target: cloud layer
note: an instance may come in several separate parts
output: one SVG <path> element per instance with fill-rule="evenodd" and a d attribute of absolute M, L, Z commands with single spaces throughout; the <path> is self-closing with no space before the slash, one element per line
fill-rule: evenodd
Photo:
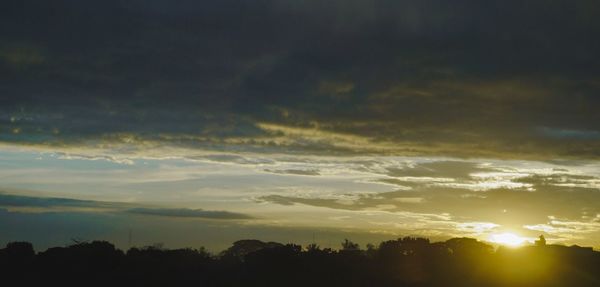
<path fill-rule="evenodd" d="M 317 153 L 404 154 L 530 158 L 563 157 L 599 158 L 599 129 L 600 51 L 600 6 L 595 0 L 560 1 L 445 1 L 439 0 L 315 1 L 181 1 L 174 3 L 163 1 L 40 1 L 30 0 L 8 3 L 0 16 L 0 141 L 22 144 L 92 146 L 124 144 L 145 148 L 161 144 L 188 148 Z"/>

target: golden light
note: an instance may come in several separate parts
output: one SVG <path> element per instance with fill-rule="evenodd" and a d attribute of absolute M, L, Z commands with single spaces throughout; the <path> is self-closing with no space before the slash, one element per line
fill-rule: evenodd
<path fill-rule="evenodd" d="M 512 247 L 517 247 L 522 245 L 526 240 L 526 239 L 515 234 L 506 232 L 508 233 L 492 234 L 489 239 L 492 242 Z"/>

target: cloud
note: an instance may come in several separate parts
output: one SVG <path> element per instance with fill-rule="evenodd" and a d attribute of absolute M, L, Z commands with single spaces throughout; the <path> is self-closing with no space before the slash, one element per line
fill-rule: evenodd
<path fill-rule="evenodd" d="M 0 207 L 8 208 L 9 211 L 26 212 L 90 212 L 129 213 L 133 214 L 146 215 L 170 217 L 182 217 L 231 220 L 240 219 L 250 219 L 254 218 L 245 214 L 225 211 L 214 211 L 198 209 L 176 208 L 167 208 L 145 207 L 143 205 L 134 203 L 109 202 L 89 200 L 82 200 L 66 198 L 50 197 L 39 197 L 19 195 L 7 194 L 0 193 Z"/>
<path fill-rule="evenodd" d="M 137 165 L 123 165 L 110 162 L 90 162 L 87 158 L 59 159 L 54 154 L 14 153 L 3 151 L 0 155 L 3 185 L 14 188 L 39 187 L 47 194 L 66 194 L 129 202 L 77 201 L 67 197 L 47 202 L 37 198 L 1 199 L 0 205 L 14 213 L 82 212 L 173 220 L 198 218 L 215 219 L 228 224 L 237 220 L 245 224 L 270 224 L 280 226 L 319 226 L 325 228 L 353 228 L 388 234 L 401 231 L 412 234 L 450 236 L 470 234 L 483 238 L 492 232 L 514 232 L 524 236 L 535 236 L 547 231 L 549 240 L 560 240 L 589 244 L 598 233 L 594 226 L 586 229 L 582 226 L 570 233 L 566 226 L 549 220 L 547 216 L 553 216 L 561 222 L 593 223 L 600 210 L 596 203 L 600 200 L 598 189 L 598 164 L 594 162 L 573 163 L 494 160 L 467 160 L 452 158 L 365 156 L 345 157 L 283 154 L 266 156 L 258 153 L 179 154 L 181 157 L 131 157 Z M 298 176 L 294 171 L 318 170 L 319 176 Z M 144 202 L 163 202 L 165 206 L 154 206 Z M 252 213 L 237 214 L 236 210 L 252 210 Z M 29 194 L 24 191 L 13 191 L 13 194 Z M 279 171 L 276 175 L 264 169 Z M 247 216 L 254 220 L 242 220 Z"/>
<path fill-rule="evenodd" d="M 541 133 L 549 137 L 561 139 L 561 138 L 570 139 L 583 139 L 596 140 L 600 139 L 600 131 L 575 130 L 571 129 L 560 129 L 545 127 L 538 128 Z"/>
<path fill-rule="evenodd" d="M 406 165 L 406 166 L 400 168 L 396 167 L 388 169 L 389 173 L 388 174 L 393 177 L 412 177 L 417 178 L 421 177 L 432 178 L 449 178 L 457 180 L 461 180 L 470 179 L 473 173 L 482 172 L 490 172 L 497 171 L 497 169 L 485 165 L 480 162 L 456 161 L 432 161 L 422 163 Z"/>
<path fill-rule="evenodd" d="M 462 227 L 473 232 L 493 225 L 548 226 L 550 214 L 564 222 L 582 222 L 598 212 L 598 166 L 588 162 L 600 159 L 600 97 L 600 3 L 592 0 L 523 1 L 421 0 L 304 0 L 219 1 L 109 0 L 71 1 L 24 0 L 5 5 L 0 11 L 0 152 L 22 152 L 58 154 L 60 162 L 0 160 L 3 186 L 126 201 L 171 202 L 173 206 L 152 206 L 141 203 L 117 207 L 110 203 L 72 201 L 64 199 L 3 198 L 8 210 L 91 210 L 134 217 L 173 221 L 175 215 L 204 218 L 236 216 L 211 209 L 255 210 L 277 224 L 331 225 L 327 217 L 351 216 L 343 226 L 393 230 L 401 228 L 448 234 Z M 402 218 L 399 214 L 431 214 L 418 220 Z"/>
<path fill-rule="evenodd" d="M 30 67 L 38 65 L 43 64 L 45 60 L 42 51 L 36 47 L 29 46 L 25 45 L 19 45 L 15 43 L 15 44 L 0 49 L 0 60 L 2 61 L 10 67 L 17 70 L 21 70 L 26 69 Z"/>
<path fill-rule="evenodd" d="M 563 240 L 585 239 L 586 237 L 593 236 L 600 231 L 600 223 L 599 216 L 597 215 L 592 218 L 584 218 L 577 220 L 559 219 L 553 216 L 549 216 L 548 222 L 540 224 L 530 225 L 524 225 L 523 228 L 530 230 L 543 232 L 560 238 Z"/>
<path fill-rule="evenodd" d="M 278 170 L 270 169 L 266 169 L 263 171 L 279 174 L 301 175 L 312 176 L 316 176 L 320 175 L 319 171 L 314 169 L 303 170 L 299 169 L 292 169 Z"/>
<path fill-rule="evenodd" d="M 117 206 L 119 205 L 115 203 L 101 202 L 89 200 L 82 200 L 66 198 L 46 197 L 36 197 L 20 195 L 6 194 L 0 193 L 0 206 L 9 207 L 38 207 L 42 208 L 63 207 L 88 207 L 93 208 Z"/>
<path fill-rule="evenodd" d="M 0 141 L 20 145 L 100 147 L 126 153 L 130 148 L 171 147 L 217 151 L 245 151 L 269 153 L 435 155 L 462 157 L 523 158 L 600 158 L 598 98 L 600 83 L 598 43 L 600 4 L 586 0 L 534 1 L 527 5 L 518 0 L 498 1 L 485 5 L 468 0 L 448 1 L 434 0 L 320 1 L 265 1 L 260 4 L 233 1 L 168 3 L 164 1 L 89 1 L 86 5 L 64 0 L 48 2 L 33 0 L 5 7 L 0 15 L 3 39 L 0 48 Z"/>
<path fill-rule="evenodd" d="M 127 210 L 127 212 L 137 214 L 158 216 L 171 217 L 186 217 L 195 218 L 218 219 L 250 219 L 253 217 L 243 214 L 224 211 L 208 211 L 200 209 L 186 209 L 184 208 L 180 209 L 158 208 L 135 208 Z"/>
<path fill-rule="evenodd" d="M 82 155 L 63 153 L 57 153 L 59 159 L 71 160 L 75 159 L 84 160 L 93 160 L 91 161 L 102 160 L 121 164 L 132 165 L 135 163 L 131 160 L 126 158 L 119 158 L 112 156 L 92 156 Z"/>
<path fill-rule="evenodd" d="M 600 213 L 600 209 L 593 203 L 600 200 L 597 190 L 598 175 L 594 170 L 594 166 L 564 166 L 560 168 L 553 164 L 528 162 L 494 161 L 464 161 L 440 159 L 436 160 L 418 160 L 414 159 L 392 163 L 380 164 L 380 169 L 372 169 L 373 176 L 380 174 L 386 177 L 375 177 L 374 182 L 380 180 L 398 187 L 394 190 L 372 193 L 360 191 L 341 193 L 336 197 L 325 193 L 305 195 L 292 193 L 274 193 L 256 198 L 260 201 L 289 206 L 297 204 L 340 210 L 355 211 L 385 210 L 391 212 L 446 213 L 462 220 L 482 221 L 500 225 L 513 225 L 516 221 L 528 226 L 545 223 L 547 217 L 551 215 L 576 222 L 587 216 Z"/>
<path fill-rule="evenodd" d="M 233 154 L 208 154 L 210 155 L 198 156 L 188 156 L 188 158 L 196 160 L 207 160 L 216 162 L 233 163 L 237 164 L 258 165 L 266 165 L 273 164 L 276 162 L 268 158 L 246 157 L 241 155 Z"/>

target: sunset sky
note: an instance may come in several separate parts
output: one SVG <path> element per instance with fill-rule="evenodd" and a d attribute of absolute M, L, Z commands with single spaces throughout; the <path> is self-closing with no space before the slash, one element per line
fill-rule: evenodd
<path fill-rule="evenodd" d="M 437 239 L 466 236 L 491 241 L 506 233 L 530 242 L 543 233 L 549 243 L 600 247 L 600 2 L 593 0 L 452 0 L 267 0 L 171 1 L 151 0 L 55 1 L 17 0 L 5 2 L 0 10 L 0 245 L 16 240 L 27 240 L 41 248 L 69 243 L 72 239 L 106 239 L 124 247 L 162 242 L 168 247 L 205 246 L 218 252 L 240 238 L 306 243 L 314 241 L 324 247 L 336 247 L 346 237 L 363 244 L 410 234 Z"/>

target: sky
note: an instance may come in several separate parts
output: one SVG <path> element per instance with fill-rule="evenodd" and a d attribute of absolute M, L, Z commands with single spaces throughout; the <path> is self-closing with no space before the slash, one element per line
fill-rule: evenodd
<path fill-rule="evenodd" d="M 123 248 L 160 242 L 169 247 L 206 247 L 217 252 L 243 237 L 306 244 L 314 241 L 325 247 L 337 247 L 344 237 L 363 244 L 408 235 L 443 239 L 466 236 L 488 241 L 508 232 L 530 241 L 543 234 L 550 243 L 600 247 L 600 36 L 600 4 L 593 0 L 478 1 L 474 0 L 346 0 L 168 1 L 156 0 L 52 1 L 24 0 L 7 2 L 0 12 L 0 243 L 28 240 L 40 248 L 67 244 L 73 240 L 108 239 Z"/>

